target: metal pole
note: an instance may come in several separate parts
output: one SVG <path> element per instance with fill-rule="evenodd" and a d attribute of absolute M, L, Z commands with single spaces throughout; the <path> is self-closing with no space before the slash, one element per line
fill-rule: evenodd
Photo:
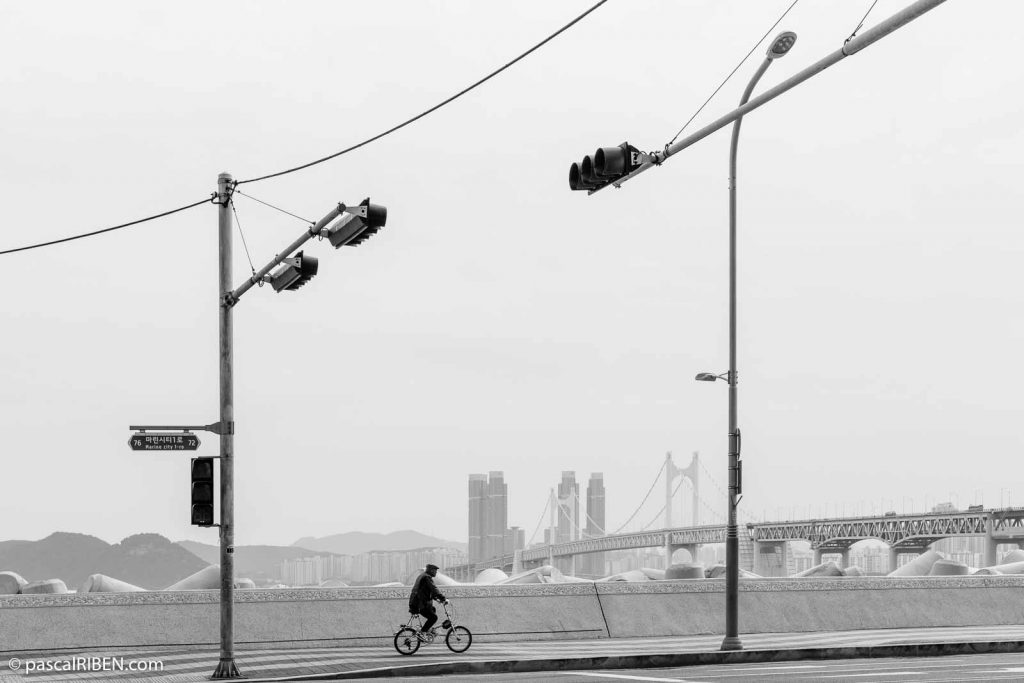
<path fill-rule="evenodd" d="M 746 104 L 671 145 L 663 152 L 656 153 L 657 161 L 641 164 L 637 169 L 610 185 L 618 188 L 627 181 L 663 162 L 672 156 L 728 124 L 736 121 L 748 113 L 845 58 L 865 48 L 941 4 L 946 0 L 919 0 L 844 44 L 842 48 L 830 54 L 776 86 L 766 91 Z M 588 192 L 592 194 L 608 187 L 608 185 Z"/>
<path fill-rule="evenodd" d="M 233 627 L 233 559 L 234 555 L 233 494 L 233 444 L 234 432 L 233 409 L 233 371 L 232 364 L 233 348 L 231 283 L 232 257 L 232 219 L 229 205 L 233 178 L 228 172 L 218 175 L 219 229 L 219 280 L 218 295 L 219 317 L 220 420 L 222 431 L 220 437 L 220 576 L 221 583 L 220 660 L 211 678 L 220 679 L 241 677 L 234 660 Z"/>
<path fill-rule="evenodd" d="M 737 512 L 739 480 L 739 457 L 737 347 L 736 282 L 737 261 L 736 176 L 738 139 L 742 116 L 734 122 L 731 142 L 729 168 L 729 362 L 728 385 L 728 511 L 726 546 L 726 634 L 721 646 L 721 650 L 739 650 L 743 647 L 738 634 L 738 541 Z M 766 58 L 748 84 L 740 101 L 741 106 L 747 102 L 756 84 L 766 71 L 772 60 Z"/>

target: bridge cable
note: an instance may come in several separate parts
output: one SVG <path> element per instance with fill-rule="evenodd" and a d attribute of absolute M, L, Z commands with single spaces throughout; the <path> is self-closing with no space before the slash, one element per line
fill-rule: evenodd
<path fill-rule="evenodd" d="M 536 535 L 540 528 L 549 509 L 550 503 L 550 496 L 546 496 L 546 502 L 537 525 L 527 544 L 527 546 L 531 545 L 535 539 Z"/>
<path fill-rule="evenodd" d="M 630 523 L 646 502 L 652 492 L 667 464 L 667 460 L 662 462 L 662 465 L 643 500 L 630 517 L 615 531 L 610 535 L 616 535 L 619 533 Z"/>
<path fill-rule="evenodd" d="M 645 531 L 657 521 L 658 517 L 664 512 L 667 505 L 666 502 L 659 510 L 651 521 L 645 526 L 641 528 L 641 531 Z M 677 483 L 675 488 L 672 492 L 671 497 L 674 498 L 682 484 L 686 479 L 685 477 L 680 477 L 679 482 Z"/>

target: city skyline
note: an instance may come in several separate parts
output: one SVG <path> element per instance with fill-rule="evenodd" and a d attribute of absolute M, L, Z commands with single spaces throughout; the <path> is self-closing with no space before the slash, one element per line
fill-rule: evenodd
<path fill-rule="evenodd" d="M 340 201 L 353 206 L 367 196 L 389 208 L 387 227 L 355 250 L 310 241 L 305 252 L 320 259 L 318 276 L 295 293 L 254 287 L 235 309 L 236 544 L 290 544 L 300 535 L 411 529 L 459 540 L 466 532 L 465 474 L 501 470 L 510 491 L 508 522 L 531 534 L 561 471 L 605 473 L 607 525 L 623 524 L 642 499 L 666 452 L 696 452 L 721 486 L 726 479 L 727 392 L 722 383 L 693 382 L 694 375 L 727 369 L 727 131 L 720 131 L 624 186 L 590 195 L 568 189 L 568 165 L 600 147 L 627 141 L 645 151 L 662 149 L 792 3 L 694 0 L 690 3 L 607 2 L 564 33 L 470 93 L 387 137 L 301 172 L 240 186 L 242 191 L 301 219 L 238 195 L 234 261 L 236 285 Z M 1013 29 L 1024 10 L 1018 1 L 947 3 L 746 116 L 739 153 L 739 368 L 744 457 L 742 513 L 755 517 L 860 510 L 1022 502 L 1010 476 L 1024 452 L 1020 425 L 1024 294 L 1018 272 L 1024 253 L 1016 181 L 1024 154 L 1022 77 Z M 118 225 L 209 198 L 222 171 L 247 180 L 333 154 L 425 111 L 517 56 L 593 4 L 526 1 L 507 6 L 473 2 L 307 3 L 302 13 L 270 2 L 250 11 L 198 3 L 157 6 L 111 0 L 103 13 L 77 2 L 7 4 L 0 76 L 8 97 L 0 117 L 6 221 L 0 251 Z M 82 240 L 1 256 L 7 292 L 0 318 L 0 426 L 8 457 L 0 507 L 5 539 L 36 539 L 64 529 L 115 541 L 141 531 L 216 544 L 217 531 L 190 527 L 188 454 L 129 451 L 131 424 L 207 424 L 217 421 L 217 206 L 202 206 Z M 799 40 L 757 87 L 761 93 L 842 46 L 868 9 L 844 4 L 798 3 L 775 30 L 794 30 Z M 683 132 L 688 134 L 734 108 L 764 52 L 759 46 Z M 623 37 L 678 26 L 677 38 L 638 41 L 598 64 L 580 58 Z M 725 496 L 703 479 L 702 499 L 722 511 Z M 198 455 L 216 455 L 218 436 L 201 431 Z M 861 33 L 898 8 L 879 2 Z"/>

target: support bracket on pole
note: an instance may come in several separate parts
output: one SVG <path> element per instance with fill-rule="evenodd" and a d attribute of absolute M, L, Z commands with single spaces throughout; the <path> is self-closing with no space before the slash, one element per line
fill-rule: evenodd
<path fill-rule="evenodd" d="M 226 423 L 219 421 L 215 423 L 204 425 L 133 425 L 129 427 L 130 430 L 142 432 L 151 431 L 207 431 L 215 433 L 222 436 L 234 434 L 234 421 Z"/>

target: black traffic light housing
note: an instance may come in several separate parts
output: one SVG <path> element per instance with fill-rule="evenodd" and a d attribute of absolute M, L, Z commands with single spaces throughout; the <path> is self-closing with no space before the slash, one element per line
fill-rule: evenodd
<path fill-rule="evenodd" d="M 318 269 L 318 258 L 304 255 L 301 250 L 293 257 L 282 260 L 283 267 L 279 269 L 270 276 L 270 282 L 276 292 L 287 290 L 295 290 L 299 288 L 315 276 Z"/>
<path fill-rule="evenodd" d="M 342 246 L 357 246 L 380 230 L 386 224 L 387 216 L 387 210 L 384 206 L 371 203 L 370 198 L 366 198 L 357 206 L 362 207 L 358 214 L 349 213 L 327 231 L 327 238 L 336 249 Z"/>
<path fill-rule="evenodd" d="M 582 161 L 571 165 L 569 175 L 569 182 L 571 190 L 586 190 L 591 191 L 600 189 L 619 180 L 640 166 L 639 150 L 625 142 L 616 147 L 609 147 L 599 148 L 594 154 L 584 157 Z"/>
<path fill-rule="evenodd" d="M 191 525 L 205 526 L 214 526 L 214 458 L 191 458 Z"/>

